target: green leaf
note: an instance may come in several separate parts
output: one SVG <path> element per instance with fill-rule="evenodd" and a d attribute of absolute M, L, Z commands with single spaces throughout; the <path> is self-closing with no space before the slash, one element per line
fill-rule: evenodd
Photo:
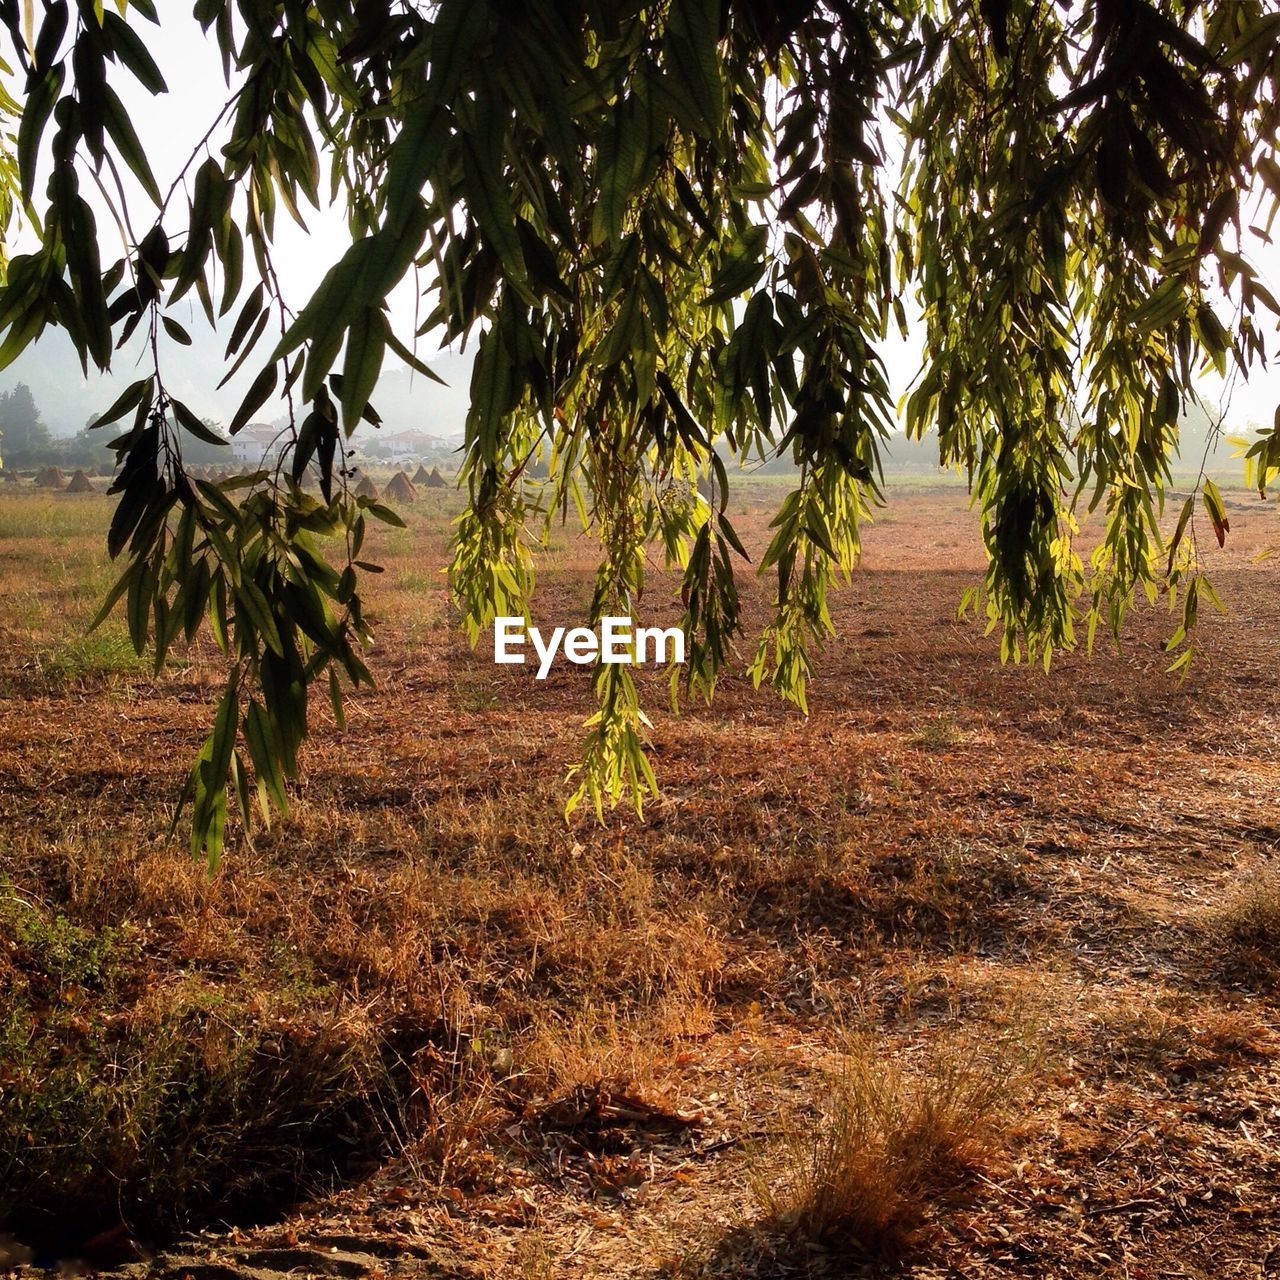
<path fill-rule="evenodd" d="M 737 553 L 750 564 L 751 559 L 727 515 L 722 510 L 717 517 L 717 524 L 720 531 Z"/>
<path fill-rule="evenodd" d="M 1280 13 L 1265 13 L 1243 31 L 1222 57 L 1221 62 L 1227 66 L 1235 65 L 1250 59 L 1261 50 L 1267 50 L 1273 54 L 1276 42 L 1280 37 Z"/>
<path fill-rule="evenodd" d="M 348 435 L 354 430 L 364 411 L 380 375 L 385 351 L 388 328 L 385 316 L 380 309 L 365 307 L 350 328 L 342 376 L 341 403 L 344 427 Z"/>
<path fill-rule="evenodd" d="M 182 325 L 170 316 L 164 314 L 161 318 L 164 327 L 169 336 L 183 346 L 189 346 L 193 343 L 190 335 Z"/>
<path fill-rule="evenodd" d="M 397 338 L 392 330 L 388 327 L 385 335 L 387 344 L 396 356 L 412 369 L 438 384 L 444 386 L 450 385 L 439 374 L 428 366 Z"/>
<path fill-rule="evenodd" d="M 129 385 L 103 414 L 94 419 L 91 430 L 111 424 L 144 403 L 149 407 L 154 389 L 154 378 L 149 376 Z"/>
<path fill-rule="evenodd" d="M 150 611 L 155 589 L 155 577 L 146 561 L 137 561 L 138 570 L 129 580 L 127 590 L 126 615 L 130 639 L 136 654 L 141 655 L 145 649 L 149 631 Z"/>
<path fill-rule="evenodd" d="M 447 115 L 432 101 L 423 99 L 408 110 L 400 132 L 388 155 L 386 188 L 387 210 L 387 227 L 394 233 L 401 233 L 409 223 L 419 203 L 421 190 L 433 171 L 450 137 Z M 472 14 L 482 7 L 472 2 L 463 6 Z"/>
<path fill-rule="evenodd" d="M 58 64 L 40 77 L 29 92 L 24 103 L 17 141 L 17 156 L 19 172 L 21 176 L 21 193 L 24 203 L 29 203 L 34 189 L 38 153 L 40 141 L 62 87 L 65 75 L 63 64 Z"/>
<path fill-rule="evenodd" d="M 329 684 L 330 700 L 337 727 L 341 731 L 345 731 L 346 721 L 340 682 L 336 670 L 331 668 L 329 672 Z"/>
<path fill-rule="evenodd" d="M 239 752 L 233 751 L 230 763 L 230 776 L 242 822 L 248 827 L 252 817 L 247 773 L 244 768 Z"/>
<path fill-rule="evenodd" d="M 482 151 L 470 136 L 461 138 L 465 196 L 469 208 L 500 260 L 510 280 L 518 286 L 526 280 L 526 268 L 509 197 L 494 148 L 488 145 Z"/>
<path fill-rule="evenodd" d="M 686 99 L 695 107 L 691 115 L 700 132 L 711 138 L 717 133 L 724 115 L 725 94 L 718 48 L 721 0 L 673 0 L 669 11 L 664 53 L 668 76 L 667 90 L 679 99 Z"/>
<path fill-rule="evenodd" d="M 1230 530 L 1230 524 L 1220 491 L 1210 478 L 1206 477 L 1203 482 L 1203 502 L 1217 540 L 1220 547 L 1224 546 L 1226 535 Z"/>
<path fill-rule="evenodd" d="M 229 427 L 229 434 L 234 435 L 246 426 L 275 390 L 278 382 L 278 371 L 275 363 L 270 363 L 261 371 L 247 393 Z"/>
<path fill-rule="evenodd" d="M 235 598 L 247 614 L 255 629 L 272 651 L 279 656 L 284 656 L 284 646 L 267 598 L 252 578 L 244 577 L 234 589 Z"/>
<path fill-rule="evenodd" d="M 419 208 L 407 230 L 394 234 L 388 228 L 353 244 L 326 277 L 279 342 L 273 358 L 281 358 L 310 338 L 312 342 L 302 386 L 303 399 L 313 399 L 342 347 L 343 335 L 363 306 L 381 307 L 386 297 L 403 276 L 419 250 L 426 229 L 425 212 Z"/>
<path fill-rule="evenodd" d="M 225 242 L 221 253 L 224 271 L 223 301 L 219 311 L 219 317 L 227 314 L 239 296 L 243 281 L 244 247 L 243 237 L 237 225 L 232 222 L 226 222 Z"/>
<path fill-rule="evenodd" d="M 109 615 L 119 600 L 131 587 L 135 578 L 143 571 L 146 562 L 138 560 L 131 563 L 113 586 L 87 628 L 91 632 L 96 630 Z"/>
<path fill-rule="evenodd" d="M 1194 510 L 1194 495 L 1189 495 L 1183 506 L 1173 535 L 1170 541 L 1168 553 L 1167 572 L 1172 572 L 1175 555 L 1184 535 Z"/>
<path fill-rule="evenodd" d="M 606 134 L 597 161 L 600 198 L 598 207 L 606 239 L 615 245 L 622 237 L 626 212 L 631 205 L 636 182 L 640 175 L 648 144 L 646 123 L 635 99 L 627 98 L 616 106 L 612 126 Z"/>
<path fill-rule="evenodd" d="M 283 748 L 270 717 L 265 713 L 257 701 L 251 699 L 245 719 L 245 736 L 255 770 L 261 783 L 265 786 L 277 809 L 283 814 L 288 812 L 288 799 L 281 767 L 284 756 Z"/>
<path fill-rule="evenodd" d="M 1141 336 L 1169 324 L 1184 312 L 1186 299 L 1184 281 L 1180 276 L 1171 276 L 1162 282 L 1145 302 L 1131 312 L 1127 319 L 1129 324 L 1134 325 Z"/>
<path fill-rule="evenodd" d="M 394 510 L 375 500 L 367 498 L 359 498 L 359 505 L 370 514 L 382 522 L 394 527 L 403 528 L 407 527 L 404 521 Z"/>
<path fill-rule="evenodd" d="M 674 175 L 674 184 L 678 198 L 697 223 L 709 236 L 717 237 L 721 231 L 712 221 L 705 207 L 682 170 L 676 169 Z"/>
<path fill-rule="evenodd" d="M 738 297 L 753 287 L 763 274 L 766 266 L 764 258 L 768 232 L 765 226 L 755 226 L 747 229 L 733 244 L 725 254 L 711 284 L 710 292 L 702 301 L 704 306 L 717 305 Z"/>
<path fill-rule="evenodd" d="M 185 430 L 203 442 L 213 445 L 225 446 L 229 444 L 228 440 L 204 424 L 195 414 L 179 401 L 171 400 L 170 404 L 178 423 Z"/>
<path fill-rule="evenodd" d="M 111 50 L 145 88 L 154 95 L 168 92 L 168 87 L 160 70 L 143 41 L 128 23 L 115 13 L 106 11 L 103 21 L 103 33 Z"/>
<path fill-rule="evenodd" d="M 229 358 L 236 352 L 255 323 L 263 315 L 264 301 L 264 284 L 259 282 L 242 307 L 233 326 L 225 354 Z"/>
<path fill-rule="evenodd" d="M 192 839 L 194 853 L 203 847 L 207 852 L 211 872 L 218 865 L 223 849 L 226 809 L 226 789 L 238 728 L 238 673 L 233 669 L 219 706 L 213 730 L 202 753 L 205 758 L 197 764 L 198 773 Z"/>
<path fill-rule="evenodd" d="M 489 7 L 487 0 L 442 0 L 432 25 L 429 48 L 430 70 L 427 86 L 427 97 L 432 104 L 452 102 L 468 73 L 475 65 L 473 54 L 488 25 Z"/>
<path fill-rule="evenodd" d="M 158 207 L 162 202 L 162 197 L 145 152 L 131 122 L 128 112 L 110 86 L 104 83 L 102 89 L 105 127 L 120 154 L 148 195 Z"/>

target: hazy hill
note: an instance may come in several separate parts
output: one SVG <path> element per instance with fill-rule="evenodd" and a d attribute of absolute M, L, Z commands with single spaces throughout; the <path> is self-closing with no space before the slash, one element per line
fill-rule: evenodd
<path fill-rule="evenodd" d="M 92 415 L 101 413 L 128 384 L 148 370 L 140 345 L 136 342 L 118 358 L 117 371 L 110 375 L 84 374 L 63 332 L 52 329 L 0 374 L 0 390 L 9 390 L 20 382 L 28 385 L 52 434 L 67 437 L 80 431 Z M 468 399 L 472 349 L 461 355 L 450 352 L 437 353 L 424 343 L 418 354 L 449 383 L 444 387 L 401 366 L 386 369 L 373 401 L 388 431 L 416 429 L 438 436 L 462 436 Z M 189 326 L 194 341 L 189 348 L 173 348 L 162 355 L 166 387 L 198 415 L 225 423 L 231 419 L 259 366 L 251 360 L 226 388 L 216 389 L 224 371 L 224 340 L 192 322 Z"/>

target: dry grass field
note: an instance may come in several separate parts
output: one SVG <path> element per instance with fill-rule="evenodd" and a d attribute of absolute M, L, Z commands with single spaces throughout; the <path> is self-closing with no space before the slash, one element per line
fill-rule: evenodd
<path fill-rule="evenodd" d="M 92 637 L 82 631 L 113 575 L 102 548 L 109 498 L 0 491 L 0 1232 L 0 1255 L 210 1280 L 276 1275 L 751 1277 L 895 1272 L 924 1277 L 1257 1277 L 1280 1273 L 1280 818 L 1279 561 L 1254 558 L 1280 535 L 1271 509 L 1240 491 L 1228 495 L 1232 535 L 1211 561 L 1230 615 L 1203 619 L 1201 658 L 1184 684 L 1164 675 L 1164 611 L 1137 610 L 1123 651 L 1063 657 L 1049 672 L 999 666 L 992 642 L 954 609 L 983 563 L 976 527 L 960 490 L 899 488 L 866 537 L 865 566 L 834 604 L 839 636 L 821 657 L 808 720 L 732 675 L 711 707 L 670 714 L 661 672 L 643 678 L 663 799 L 636 814 L 563 819 L 564 783 L 590 709 L 589 671 L 558 663 L 545 683 L 467 648 L 452 625 L 442 568 L 455 494 L 423 493 L 403 530 L 378 532 L 376 691 L 352 698 L 343 733 L 321 704 L 288 820 L 233 843 L 215 879 L 167 834 L 172 800 L 210 717 L 217 672 L 200 646 L 153 679 L 114 620 Z M 590 584 L 590 550 L 564 534 L 542 563 L 535 622 L 579 622 Z M 748 483 L 738 526 L 754 555 L 780 489 Z M 655 577 L 651 618 L 676 618 L 665 584 Z M 758 623 L 767 583 L 747 588 Z"/>

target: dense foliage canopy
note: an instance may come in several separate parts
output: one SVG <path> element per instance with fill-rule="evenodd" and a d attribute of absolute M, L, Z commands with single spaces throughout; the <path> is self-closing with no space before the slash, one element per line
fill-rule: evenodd
<path fill-rule="evenodd" d="M 149 333 L 153 367 L 102 418 L 123 424 L 110 549 L 128 564 L 107 608 L 123 597 L 134 641 L 163 655 L 176 636 L 210 624 L 231 668 L 214 727 L 191 774 L 195 847 L 221 849 L 229 779 L 248 820 L 251 765 L 264 806 L 282 806 L 307 723 L 308 686 L 327 673 L 340 716 L 340 677 L 367 682 L 359 585 L 365 520 L 395 515 L 349 492 L 343 449 L 390 355 L 423 369 L 413 334 L 393 332 L 385 298 L 408 273 L 420 270 L 423 341 L 477 341 L 463 476 L 470 503 L 456 530 L 451 586 L 473 637 L 496 615 L 526 611 L 540 521 L 571 512 L 600 540 L 593 614 L 629 613 L 655 542 L 680 566 L 691 659 L 672 686 L 709 695 L 741 632 L 735 575 L 746 556 L 726 513 L 733 459 L 791 454 L 800 467 L 759 567 L 776 579 L 776 608 L 749 668 L 803 707 L 813 645 L 830 632 L 827 591 L 858 559 L 860 521 L 880 495 L 880 449 L 895 412 L 878 348 L 914 302 L 924 319 L 926 362 L 904 408 L 909 432 L 937 429 L 942 459 L 968 473 L 990 558 L 979 600 L 1009 657 L 1048 658 L 1099 619 L 1117 629 L 1133 593 L 1168 587 L 1193 623 L 1199 591 L 1190 504 L 1170 546 L 1156 528 L 1180 413 L 1202 366 L 1256 365 L 1280 307 L 1241 253 L 1242 195 L 1255 173 L 1280 194 L 1276 147 L 1280 16 L 1260 0 L 654 0 L 441 0 L 195 0 L 193 12 L 225 70 L 229 97 L 174 186 L 162 190 L 113 85 L 132 76 L 158 96 L 182 69 L 158 66 L 147 45 L 154 0 L 0 0 L 25 86 L 17 145 L 21 200 L 40 230 L 39 250 L 13 258 L 0 299 L 1 360 L 9 361 L 51 324 L 65 328 L 85 363 L 103 368 L 134 331 Z M 194 290 L 210 319 L 226 322 L 228 366 L 260 369 L 231 431 L 258 415 L 286 416 L 284 463 L 221 486 L 187 476 L 182 441 L 207 429 L 165 386 L 187 334 L 167 309 Z M 601 666 L 578 793 L 597 805 L 655 785 L 642 752 L 643 716 L 626 666 Z M 346 210 L 352 243 L 311 298 L 293 298 L 271 259 L 276 220 L 332 198 Z M 1086 566 L 1073 545 L 1078 507 L 1101 508 L 1106 535 Z M 1280 436 L 1264 436 L 1254 454 L 1261 483 L 1280 460 Z M 97 226 L 86 185 L 113 204 L 112 227 Z M 1201 494 L 1215 533 L 1227 524 L 1215 489 Z M 126 167 L 150 200 L 126 207 Z"/>

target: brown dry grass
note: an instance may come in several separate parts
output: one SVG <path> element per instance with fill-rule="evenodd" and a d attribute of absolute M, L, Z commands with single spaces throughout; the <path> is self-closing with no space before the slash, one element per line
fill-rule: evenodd
<path fill-rule="evenodd" d="M 1280 871 L 1269 864 L 1248 874 L 1230 896 L 1216 922 L 1217 930 L 1228 948 L 1227 958 L 1246 979 L 1274 983 L 1280 978 Z"/>
<path fill-rule="evenodd" d="M 781 1142 L 781 1170 L 761 1183 L 760 1194 L 766 1227 L 793 1237 L 801 1249 L 814 1243 L 845 1260 L 875 1263 L 898 1262 L 915 1252 L 936 1215 L 971 1190 L 978 1176 L 992 1172 L 1007 1155 L 1011 1124 L 1029 1073 L 1027 1047 L 1007 1038 L 988 1041 L 945 1035 L 932 1039 L 924 1055 L 907 1069 L 890 1058 L 871 1036 L 863 1034 L 848 1041 L 821 1089 L 823 1111 L 803 1124 L 791 1123 Z"/>
<path fill-rule="evenodd" d="M 560 810 L 591 698 L 586 674 L 562 666 L 544 685 L 468 651 L 452 629 L 440 573 L 453 496 L 427 495 L 379 545 L 377 691 L 353 698 L 343 734 L 320 711 L 288 822 L 235 844 L 214 881 L 165 839 L 169 804 L 208 719 L 216 674 L 199 646 L 154 682 L 109 643 L 85 644 L 79 630 L 112 577 L 101 550 L 107 499 L 3 493 L 0 500 L 0 951 L 0 1223 L 32 1228 L 34 1207 L 91 1229 L 123 1220 L 143 1234 L 187 1221 L 265 1212 L 355 1178 L 354 1188 L 274 1228 L 283 1240 L 331 1230 L 413 1242 L 478 1275 L 786 1274 L 830 1264 L 821 1252 L 779 1255 L 758 1203 L 759 1145 L 829 1114 L 828 1071 L 846 1024 L 873 1035 L 878 1071 L 835 1126 L 895 1151 L 923 1125 L 920 1162 L 904 1161 L 885 1242 L 916 1236 L 916 1274 L 1160 1274 L 1208 1250 L 1222 1275 L 1244 1274 L 1280 1231 L 1280 1089 L 1273 990 L 1260 968 L 1220 963 L 1238 940 L 1260 948 L 1257 911 L 1230 910 L 1243 868 L 1266 861 L 1277 842 L 1276 562 L 1250 563 L 1272 526 L 1237 498 L 1218 584 L 1235 612 L 1206 622 L 1207 661 L 1181 686 L 1163 677 L 1162 616 L 1140 613 L 1123 656 L 1065 657 L 1048 676 L 1000 667 L 978 630 L 954 622 L 955 601 L 982 561 L 960 494 L 909 493 L 869 532 L 866 567 L 834 607 L 841 640 L 821 655 L 807 722 L 730 675 L 714 707 L 667 716 L 661 676 L 642 680 L 665 797 L 645 813 L 565 826 Z M 1012 988 L 1025 998 L 1047 1054 L 1008 1129 L 976 1080 L 950 1090 L 945 1047 L 993 1036 Z M 602 1082 L 697 1125 L 620 1124 L 575 1134 L 542 1122 L 555 1101 Z M 565 537 L 542 568 L 538 621 L 576 618 L 589 591 L 589 552 Z M 759 485 L 734 523 L 758 548 L 777 490 Z M 859 1187 L 856 1158 L 804 1161 L 815 1187 Z M 795 1205 L 775 1168 L 778 1219 Z M 760 618 L 766 589 L 746 583 L 749 610 Z M 812 1229 L 844 1212 L 830 1194 Z M 650 607 L 670 609 L 655 574 Z M 977 1180 L 940 1175 L 978 1163 Z"/>

